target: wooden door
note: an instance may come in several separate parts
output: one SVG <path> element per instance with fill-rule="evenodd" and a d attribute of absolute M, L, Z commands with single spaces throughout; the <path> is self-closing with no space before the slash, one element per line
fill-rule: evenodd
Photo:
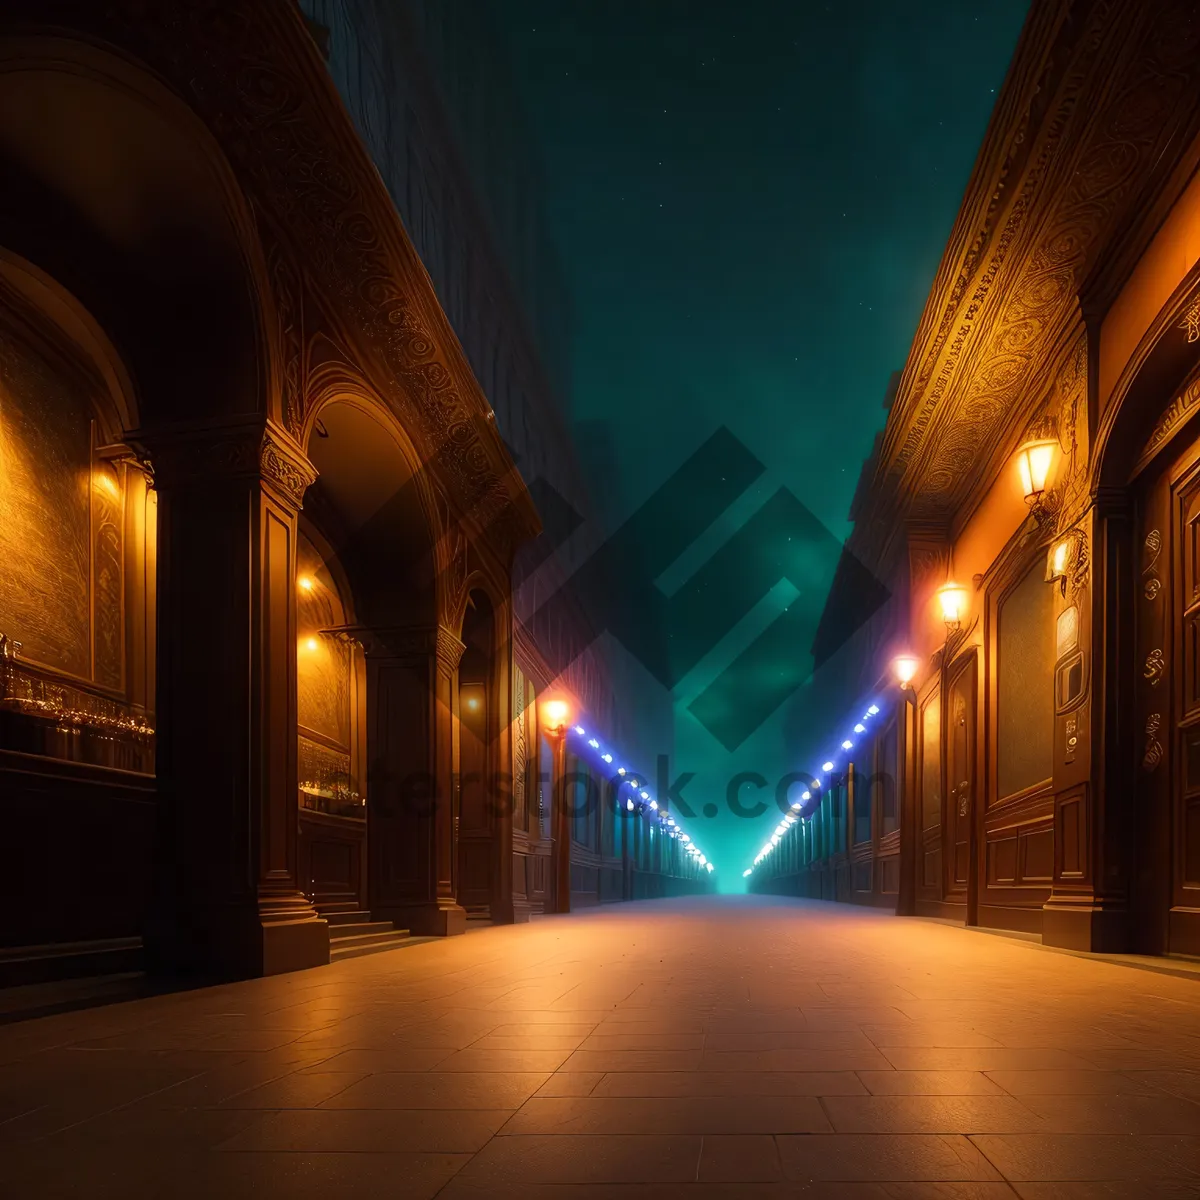
<path fill-rule="evenodd" d="M 956 903 L 966 903 L 971 882 L 972 856 L 971 832 L 974 816 L 975 766 L 976 679 L 975 660 L 973 655 L 954 669 L 947 690 L 946 721 L 947 806 L 945 817 L 946 899 Z"/>
<path fill-rule="evenodd" d="M 465 909 L 480 915 L 489 914 L 492 895 L 492 812 L 488 750 L 489 700 L 488 690 L 482 682 L 463 682 L 460 686 L 459 704 L 460 718 L 460 786 L 459 791 L 457 900 Z"/>
<path fill-rule="evenodd" d="M 1137 597 L 1138 765 L 1135 804 L 1136 865 L 1133 882 L 1136 950 L 1146 953 L 1200 954 L 1200 441 L 1175 454 L 1139 488 L 1139 568 Z"/>
<path fill-rule="evenodd" d="M 932 691 L 920 701 L 917 729 L 918 745 L 919 831 L 917 836 L 918 858 L 916 873 L 918 899 L 925 904 L 939 904 L 943 897 L 942 843 L 943 799 L 942 710 L 940 689 L 935 685 Z M 922 909 L 927 913 L 935 910 Z"/>
<path fill-rule="evenodd" d="M 1200 462 L 1192 452 L 1187 472 L 1175 490 L 1174 517 L 1178 584 L 1175 590 L 1175 734 L 1172 745 L 1176 760 L 1172 774 L 1170 827 L 1173 850 L 1171 857 L 1171 909 L 1168 920 L 1168 951 L 1175 954 L 1200 955 Z"/>

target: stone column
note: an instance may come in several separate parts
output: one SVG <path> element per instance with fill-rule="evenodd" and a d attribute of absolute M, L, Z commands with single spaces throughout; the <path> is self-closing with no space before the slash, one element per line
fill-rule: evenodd
<path fill-rule="evenodd" d="M 367 666 L 367 799 L 368 895 L 373 919 L 392 921 L 415 934 L 445 936 L 465 932 L 466 912 L 456 901 L 453 883 L 455 758 L 453 740 L 453 677 L 465 646 L 443 626 L 355 629 L 363 644 Z"/>
<path fill-rule="evenodd" d="M 552 828 L 554 863 L 555 913 L 567 913 L 571 912 L 571 877 L 570 868 L 572 835 L 570 814 L 568 808 L 570 798 L 566 778 L 566 739 L 565 730 L 553 731 L 547 730 L 546 734 L 552 748 L 551 794 L 552 798 Z"/>
<path fill-rule="evenodd" d="M 1133 792 L 1133 757 L 1138 749 L 1132 721 L 1137 687 L 1132 667 L 1135 626 L 1135 587 L 1138 571 L 1133 552 L 1133 523 L 1124 489 L 1101 492 L 1089 514 L 1077 523 L 1081 557 L 1076 559 L 1068 580 L 1066 600 L 1077 605 L 1086 655 L 1085 678 L 1090 678 L 1090 700 L 1055 720 L 1054 813 L 1054 871 L 1052 892 L 1043 909 L 1043 943 L 1079 950 L 1107 952 L 1128 950 L 1130 937 L 1129 884 L 1129 798 Z"/>
<path fill-rule="evenodd" d="M 513 763 L 513 645 L 511 604 L 507 599 L 495 613 L 501 632 L 498 641 L 499 648 L 492 665 L 490 694 L 493 698 L 489 706 L 492 725 L 489 733 L 494 740 L 488 757 L 490 773 L 495 777 L 486 784 L 494 807 L 492 824 L 493 838 L 493 893 L 490 906 L 494 924 L 512 924 L 516 918 L 513 891 L 513 818 L 514 796 Z"/>
<path fill-rule="evenodd" d="M 159 515 L 157 680 L 159 819 L 153 910 L 147 920 L 146 941 L 150 962 L 160 968 L 236 976 L 271 974 L 328 962 L 328 927 L 297 888 L 297 795 L 295 553 L 297 512 L 315 473 L 286 433 L 262 418 L 236 424 L 142 432 L 134 437 L 153 463 Z"/>

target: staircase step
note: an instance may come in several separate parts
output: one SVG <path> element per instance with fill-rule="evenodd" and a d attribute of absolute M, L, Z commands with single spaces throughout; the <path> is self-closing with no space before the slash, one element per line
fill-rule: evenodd
<path fill-rule="evenodd" d="M 390 921 L 367 921 L 334 925 L 330 927 L 330 939 L 331 943 L 345 939 L 370 934 L 391 934 L 395 929 L 394 923 Z"/>
<path fill-rule="evenodd" d="M 331 928 L 337 926 L 362 923 L 371 921 L 371 913 L 366 910 L 350 910 L 348 911 L 340 911 L 320 912 L 321 916 L 326 919 Z"/>
<path fill-rule="evenodd" d="M 141 971 L 143 959 L 142 939 L 138 938 L 122 938 L 84 942 L 52 944 L 0 949 L 0 988 L 43 983 L 93 976 L 112 975 Z"/>
<path fill-rule="evenodd" d="M 356 937 L 331 939 L 330 948 L 330 962 L 397 949 L 410 944 L 416 944 L 426 939 L 411 938 L 409 930 L 398 930 L 393 928 L 387 934 L 369 934 Z"/>

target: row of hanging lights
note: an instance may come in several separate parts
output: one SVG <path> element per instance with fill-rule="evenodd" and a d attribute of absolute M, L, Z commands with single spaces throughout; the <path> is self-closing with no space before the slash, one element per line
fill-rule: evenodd
<path fill-rule="evenodd" d="M 855 747 L 855 738 L 868 733 L 870 721 L 881 713 L 879 705 L 873 702 L 852 729 L 852 735 L 843 738 L 840 744 L 840 753 L 836 753 L 821 764 L 821 775 L 813 778 L 810 788 L 803 791 L 799 799 L 791 804 L 790 808 L 756 856 L 752 865 L 741 873 L 745 879 L 772 853 L 791 829 L 802 820 L 808 820 L 819 799 L 822 786 L 822 776 L 828 781 L 837 768 L 837 760 L 850 753 Z M 806 806 L 810 811 L 805 813 Z"/>
<path fill-rule="evenodd" d="M 563 700 L 548 700 L 541 706 L 546 729 L 555 735 L 567 736 L 574 743 L 577 756 L 598 760 L 610 773 L 609 780 L 618 804 L 628 813 L 640 815 L 663 834 L 679 842 L 684 852 L 695 861 L 700 869 L 712 874 L 715 867 L 691 836 L 685 832 L 666 807 L 660 806 L 651 793 L 642 775 L 620 763 L 610 748 L 581 724 L 570 724 L 570 708 Z"/>

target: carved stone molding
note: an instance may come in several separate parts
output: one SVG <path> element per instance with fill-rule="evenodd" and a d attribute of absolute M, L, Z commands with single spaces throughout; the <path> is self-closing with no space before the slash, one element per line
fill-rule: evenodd
<path fill-rule="evenodd" d="M 434 658 L 443 673 L 450 674 L 456 670 L 466 647 L 456 635 L 442 625 L 430 626 L 406 626 L 386 627 L 348 626 L 340 628 L 337 633 L 355 639 L 369 657 L 396 659 L 415 662 L 426 662 Z"/>
<path fill-rule="evenodd" d="M 1180 391 L 1161 414 L 1150 435 L 1135 467 L 1135 473 L 1142 470 L 1154 457 L 1158 451 L 1195 413 L 1200 405 L 1200 375 L 1198 375 Z"/>
<path fill-rule="evenodd" d="M 274 485 L 297 509 L 301 508 L 305 491 L 317 479 L 317 472 L 295 446 L 269 426 L 263 431 L 259 455 L 259 466 L 262 477 Z"/>
<path fill-rule="evenodd" d="M 270 485 L 279 497 L 299 510 L 306 490 L 318 476 L 316 471 L 284 431 L 269 423 L 257 420 L 230 426 L 177 427 L 160 430 L 139 430 L 128 434 L 128 441 L 149 459 L 157 485 L 171 487 L 200 486 L 222 479 L 257 478 Z"/>
<path fill-rule="evenodd" d="M 1200 297 L 1184 313 L 1184 318 L 1179 327 L 1186 335 L 1186 339 L 1189 344 L 1200 341 Z"/>
<path fill-rule="evenodd" d="M 1143 769 L 1148 772 L 1153 772 L 1161 762 L 1163 755 L 1163 749 L 1157 735 L 1161 727 L 1161 714 L 1153 711 L 1147 718 L 1145 729 L 1146 742 L 1143 755 Z"/>
<path fill-rule="evenodd" d="M 1145 558 L 1142 573 L 1144 579 L 1143 592 L 1146 599 L 1150 601 L 1156 600 L 1162 589 L 1162 583 L 1158 573 L 1157 565 L 1162 549 L 1162 534 L 1157 528 L 1149 531 L 1144 540 L 1144 550 Z"/>
<path fill-rule="evenodd" d="M 1050 354 L 1079 320 L 1079 288 L 1112 237 L 1172 168 L 1172 147 L 1189 145 L 1196 125 L 1193 65 L 1200 33 L 1187 0 L 1166 0 L 1155 4 L 1152 18 L 1137 6 L 1098 4 L 1082 9 L 1049 3 L 1034 13 L 1024 42 L 1031 50 L 1016 59 L 914 344 L 883 444 L 877 486 L 861 522 L 865 524 L 904 503 L 915 516 L 938 519 L 954 512 L 980 485 L 980 467 L 998 456 L 1013 425 L 1014 409 L 1054 386 L 1047 374 Z"/>

